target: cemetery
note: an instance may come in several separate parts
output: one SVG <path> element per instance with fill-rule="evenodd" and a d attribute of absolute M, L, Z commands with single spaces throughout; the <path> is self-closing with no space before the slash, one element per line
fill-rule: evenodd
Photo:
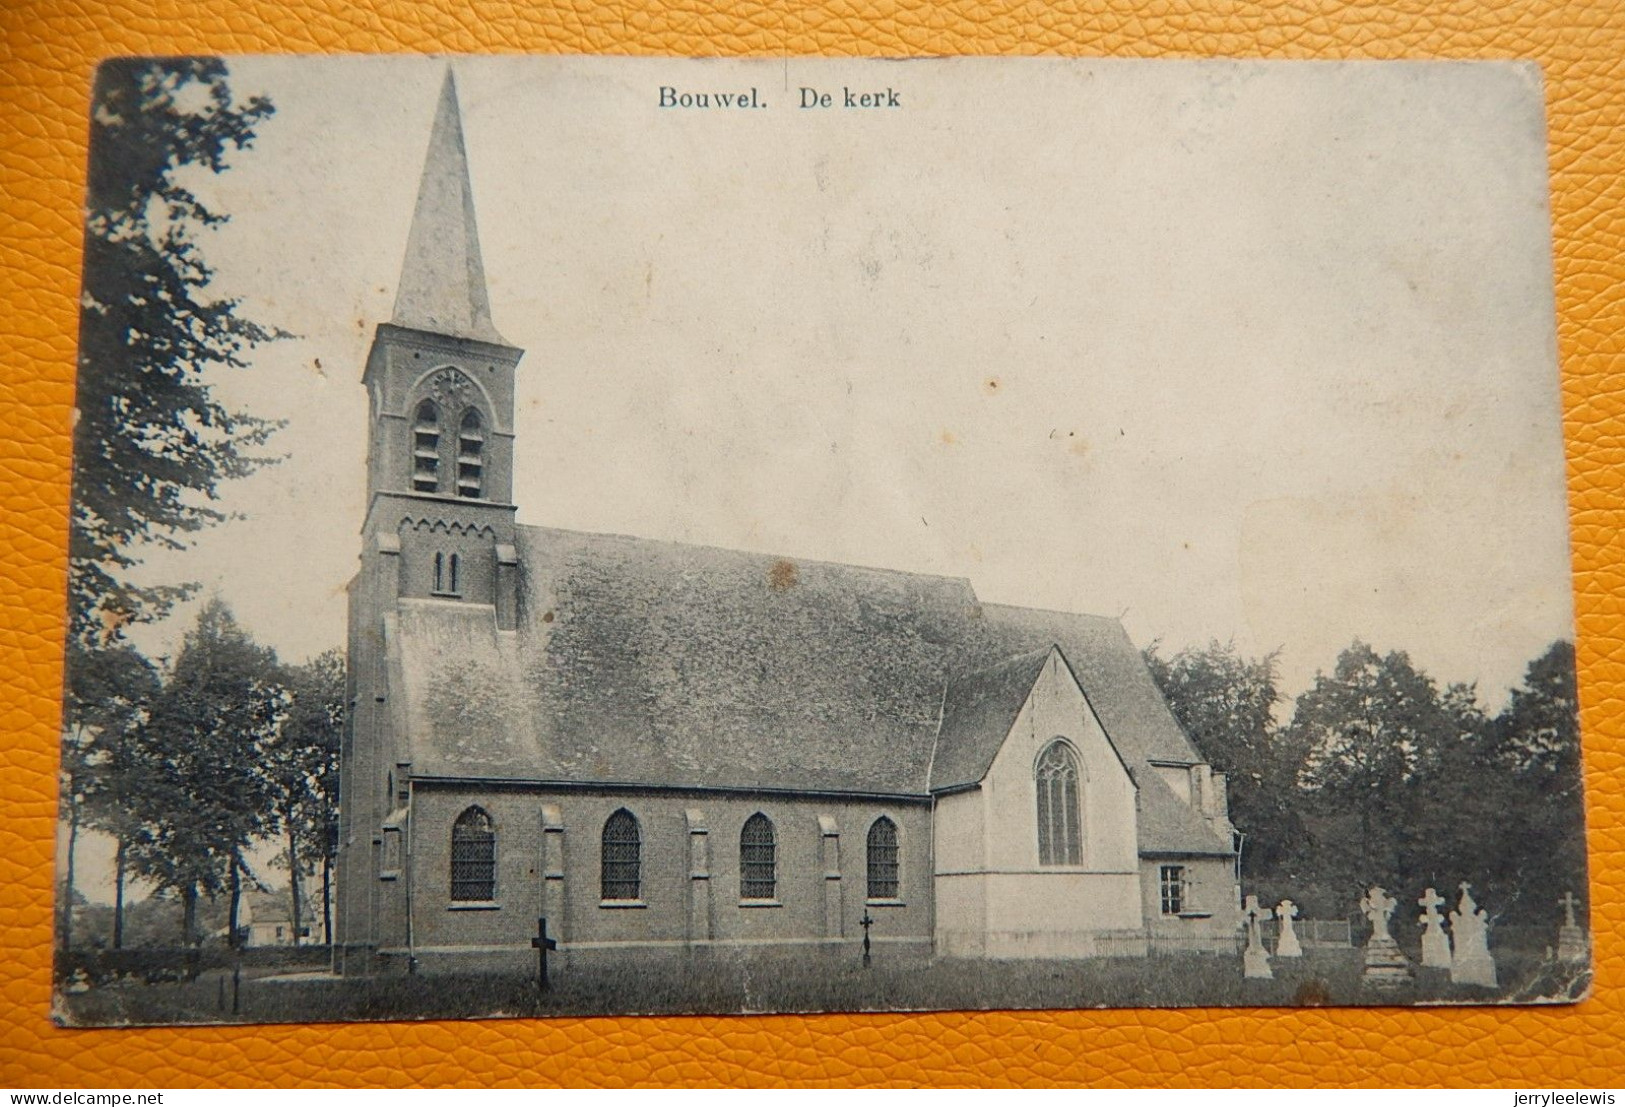
<path fill-rule="evenodd" d="M 1148 957 L 996 961 L 942 958 L 924 964 L 899 958 L 865 934 L 820 963 L 802 959 L 722 957 L 654 967 L 644 964 L 569 966 L 562 944 L 537 930 L 538 968 L 530 973 L 341 978 L 323 972 L 322 947 L 304 947 L 303 964 L 296 955 L 237 962 L 218 956 L 204 958 L 192 980 L 183 971 L 149 984 L 144 978 L 105 979 L 90 988 L 83 965 L 63 984 L 57 1013 L 72 1022 L 184 1023 L 309 1021 L 314 1010 L 327 1020 L 599 1014 L 629 993 L 640 996 L 632 1011 L 650 1014 L 774 1011 L 1365 1005 L 1571 1001 L 1583 997 L 1590 983 L 1586 933 L 1576 920 L 1577 898 L 1570 893 L 1553 905 L 1551 926 L 1494 928 L 1489 911 L 1463 883 L 1453 905 L 1428 887 L 1407 912 L 1401 896 L 1373 887 L 1360 899 L 1365 931 L 1330 920 L 1304 920 L 1290 899 L 1269 908 L 1250 895 L 1238 917 L 1236 950 L 1219 954 L 1152 949 Z"/>

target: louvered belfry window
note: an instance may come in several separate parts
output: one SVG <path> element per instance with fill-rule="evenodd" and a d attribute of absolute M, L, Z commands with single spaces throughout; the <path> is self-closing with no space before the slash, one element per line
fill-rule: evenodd
<path fill-rule="evenodd" d="M 741 832 L 740 857 L 740 893 L 743 900 L 772 900 L 775 894 L 776 866 L 776 844 L 773 824 L 764 814 L 756 813 L 747 820 Z"/>
<path fill-rule="evenodd" d="M 897 827 L 889 818 L 882 816 L 873 823 L 868 833 L 867 846 L 867 896 L 871 899 L 897 899 L 899 892 L 899 851 Z"/>
<path fill-rule="evenodd" d="M 1036 770 L 1039 859 L 1041 865 L 1081 865 L 1081 828 L 1079 800 L 1079 771 L 1075 756 L 1065 742 L 1057 740 L 1048 746 L 1038 761 Z"/>
<path fill-rule="evenodd" d="M 425 399 L 418 405 L 413 431 L 413 454 L 412 487 L 417 492 L 436 493 L 439 488 L 439 462 L 440 440 L 438 407 L 430 400 Z"/>
<path fill-rule="evenodd" d="M 480 498 L 483 491 L 483 456 L 484 436 L 481 417 L 476 409 L 470 407 L 463 416 L 458 434 L 457 495 L 467 498 Z"/>
<path fill-rule="evenodd" d="M 640 884 L 641 840 L 638 820 L 624 808 L 613 813 L 605 823 L 602 834 L 601 882 L 601 898 L 606 901 L 634 901 L 639 899 Z"/>
<path fill-rule="evenodd" d="M 452 831 L 451 898 L 453 902 L 489 902 L 495 899 L 495 834 L 491 819 L 481 808 L 471 807 L 457 819 Z"/>

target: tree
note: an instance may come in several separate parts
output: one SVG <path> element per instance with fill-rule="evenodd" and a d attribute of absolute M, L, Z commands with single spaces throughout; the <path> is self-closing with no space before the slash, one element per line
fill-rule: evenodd
<path fill-rule="evenodd" d="M 1584 890 L 1586 879 L 1583 788 L 1574 646 L 1558 640 L 1528 666 L 1522 687 L 1513 690 L 1507 707 L 1492 723 L 1486 761 L 1501 782 L 1493 825 L 1500 827 L 1491 879 L 1514 914 L 1531 919 L 1549 917 L 1556 899 L 1568 891 Z"/>
<path fill-rule="evenodd" d="M 69 827 L 65 872 L 66 903 L 74 896 L 76 848 L 79 830 L 86 825 L 109 832 L 118 842 L 113 930 L 115 948 L 122 940 L 124 842 L 128 833 L 127 798 L 130 786 L 129 743 L 145 719 L 159 688 L 158 674 L 148 660 L 127 644 L 95 649 L 70 641 L 65 687 L 64 730 L 60 775 L 61 787 L 60 805 Z M 62 949 L 72 946 L 72 912 L 64 912 L 60 941 Z"/>
<path fill-rule="evenodd" d="M 237 942 L 243 856 L 250 843 L 272 826 L 272 785 L 261 763 L 262 750 L 284 721 L 288 700 L 273 651 L 254 643 L 221 600 L 205 603 L 152 707 L 135 756 L 142 785 L 133 797 L 132 818 L 138 827 L 128 851 L 133 869 L 162 887 L 175 890 L 183 901 L 185 942 L 195 943 L 197 899 L 230 890 L 230 940 Z"/>
<path fill-rule="evenodd" d="M 1310 828 L 1321 878 L 1351 891 L 1369 884 L 1411 880 L 1424 869 L 1426 844 L 1419 828 L 1442 747 L 1455 738 L 1458 723 L 1445 708 L 1433 682 L 1400 651 L 1381 656 L 1358 640 L 1340 655 L 1332 674 L 1318 673 L 1314 685 L 1298 698 L 1289 734 L 1304 756 L 1299 782 L 1315 805 Z"/>
<path fill-rule="evenodd" d="M 1257 659 L 1243 656 L 1233 642 L 1222 643 L 1215 639 L 1203 648 L 1187 647 L 1168 659 L 1161 658 L 1155 642 L 1145 652 L 1146 661 L 1172 713 L 1212 768 L 1226 775 L 1231 820 L 1244 837 L 1242 860 L 1245 873 L 1254 877 L 1274 871 L 1283 859 L 1287 845 L 1299 835 L 1295 779 L 1297 759 L 1275 726 L 1274 713 L 1281 697 L 1277 684 L 1278 650 Z"/>
<path fill-rule="evenodd" d="M 227 85 L 226 67 L 217 59 L 114 59 L 100 66 L 93 95 L 70 528 L 70 637 L 87 646 L 115 641 L 126 622 L 158 618 L 195 589 L 192 584 L 142 585 L 127 578 L 144 542 L 182 549 L 185 535 L 228 517 L 212 505 L 219 482 L 244 476 L 273 459 L 254 455 L 279 425 L 225 408 L 214 396 L 206 376 L 215 367 L 242 368 L 249 347 L 282 334 L 241 318 L 236 301 L 211 299 L 207 290 L 213 275 L 199 249 L 200 233 L 228 219 L 209 209 L 181 182 L 189 166 L 222 173 L 232 152 L 246 148 L 274 107 L 262 96 L 238 102 Z"/>
<path fill-rule="evenodd" d="M 290 872 L 291 917 L 296 945 L 305 922 L 300 917 L 305 902 L 300 882 L 305 875 L 321 874 L 324 941 L 331 938 L 331 878 L 338 847 L 338 778 L 340 743 L 345 712 L 346 671 L 342 654 L 331 649 L 304 665 L 286 667 L 283 680 L 290 696 L 285 719 L 264 750 L 264 764 L 271 783 L 274 809 L 286 843 L 285 862 Z"/>

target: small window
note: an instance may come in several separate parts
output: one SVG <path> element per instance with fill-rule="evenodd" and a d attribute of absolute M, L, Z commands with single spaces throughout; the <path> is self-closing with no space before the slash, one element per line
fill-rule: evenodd
<path fill-rule="evenodd" d="M 459 430 L 458 443 L 457 492 L 459 496 L 470 498 L 480 498 L 483 491 L 483 455 L 484 437 L 481 417 L 476 409 L 470 408 L 464 413 Z"/>
<path fill-rule="evenodd" d="M 458 553 L 452 553 L 449 557 L 449 578 L 447 590 L 450 594 L 460 595 L 460 559 Z"/>
<path fill-rule="evenodd" d="M 1165 915 L 1177 915 L 1185 911 L 1186 897 L 1185 870 L 1183 866 L 1173 865 L 1160 866 L 1160 891 L 1161 913 Z"/>
<path fill-rule="evenodd" d="M 1081 837 L 1078 764 L 1069 744 L 1057 739 L 1047 747 L 1037 763 L 1035 772 L 1037 788 L 1037 823 L 1039 843 L 1039 860 L 1041 865 L 1081 865 Z"/>
<path fill-rule="evenodd" d="M 437 551 L 434 555 L 433 568 L 433 593 L 444 593 L 445 575 L 445 558 L 443 553 Z"/>
<path fill-rule="evenodd" d="M 495 835 L 491 818 L 480 807 L 470 807 L 457 819 L 452 831 L 451 898 L 453 902 L 489 902 L 495 899 Z"/>
<path fill-rule="evenodd" d="M 882 816 L 873 823 L 869 831 L 867 841 L 867 896 L 871 899 L 897 899 L 899 892 L 899 857 L 898 834 L 896 826 L 889 818 Z"/>
<path fill-rule="evenodd" d="M 413 430 L 412 483 L 413 491 L 435 493 L 439 491 L 440 438 L 438 409 L 432 401 L 425 399 L 418 406 Z"/>
<path fill-rule="evenodd" d="M 639 899 L 640 885 L 641 841 L 638 820 L 624 808 L 613 813 L 605 823 L 602 834 L 601 873 L 601 898 L 606 901 L 634 901 Z"/>
<path fill-rule="evenodd" d="M 747 820 L 741 833 L 740 846 L 740 895 L 743 900 L 771 900 L 775 897 L 776 874 L 776 844 L 773 824 L 764 814 L 756 813 Z"/>

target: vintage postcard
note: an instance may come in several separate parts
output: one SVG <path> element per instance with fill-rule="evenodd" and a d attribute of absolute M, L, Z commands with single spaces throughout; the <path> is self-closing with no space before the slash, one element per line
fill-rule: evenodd
<path fill-rule="evenodd" d="M 1588 904 L 1541 77 L 1534 65 L 1009 59 L 243 58 L 109 60 L 94 86 L 74 470 L 55 1016 L 68 1025 L 706 1012 L 1574 1001 L 1590 986 Z"/>

